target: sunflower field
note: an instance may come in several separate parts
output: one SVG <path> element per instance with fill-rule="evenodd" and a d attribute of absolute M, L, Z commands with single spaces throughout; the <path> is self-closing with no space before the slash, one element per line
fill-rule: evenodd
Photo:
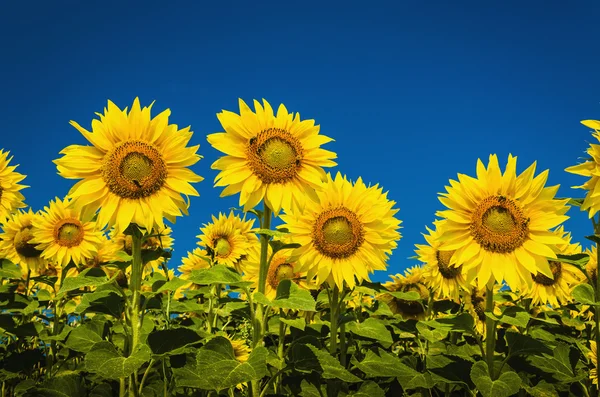
<path fill-rule="evenodd" d="M 280 105 L 275 112 L 267 101 L 254 101 L 254 110 L 240 99 L 238 113 L 224 110 L 216 115 L 224 131 L 208 135 L 207 141 L 224 155 L 212 164 L 221 196 L 239 196 L 239 209 L 214 214 L 210 222 L 199 225 L 198 246 L 179 263 L 170 263 L 176 217 L 188 215 L 189 197 L 200 194 L 194 185 L 204 179 L 189 169 L 201 159 L 198 146 L 189 146 L 192 130 L 169 123 L 170 110 L 154 115 L 136 99 L 129 110 L 110 103 L 91 123 L 91 131 L 72 120 L 71 124 L 90 144 L 67 146 L 55 162 L 59 176 L 74 180 L 71 190 L 37 211 L 26 206 L 21 175 L 7 150 L 0 151 L 0 266 L 1 396 L 93 397 L 224 396 L 382 397 L 387 396 L 598 396 L 598 344 L 600 340 L 600 279 L 598 275 L 600 228 L 600 144 L 590 144 L 584 161 L 565 170 L 582 176 L 582 198 L 556 198 L 558 186 L 546 186 L 549 171 L 538 172 L 535 162 L 518 174 L 516 157 L 509 155 L 505 163 L 492 153 L 486 163 L 478 160 L 470 175 L 460 174 L 439 194 L 440 208 L 414 252 L 419 264 L 381 284 L 370 280 L 374 271 L 384 271 L 400 237 L 401 222 L 394 192 L 360 178 L 354 181 L 325 168 L 336 166 L 336 154 L 321 147 L 334 139 L 321 134 L 319 125 Z M 591 249 L 585 251 L 563 226 L 571 209 L 589 213 Z M 581 123 L 593 131 L 592 139 L 600 141 L 600 121 L 586 120 Z"/>

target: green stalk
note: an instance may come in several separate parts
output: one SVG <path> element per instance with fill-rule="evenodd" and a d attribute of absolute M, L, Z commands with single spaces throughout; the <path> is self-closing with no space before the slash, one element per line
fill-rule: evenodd
<path fill-rule="evenodd" d="M 333 289 L 330 301 L 330 324 L 331 322 L 330 331 L 330 351 L 331 355 L 335 356 L 337 351 L 337 338 L 339 310 L 339 302 L 338 304 L 339 296 L 339 290 L 336 284 Z"/>
<path fill-rule="evenodd" d="M 125 378 L 120 378 L 119 381 L 120 381 L 119 386 L 119 397 L 125 397 L 126 393 L 125 382 Z"/>
<path fill-rule="evenodd" d="M 284 360 L 285 335 L 286 331 L 286 324 L 280 321 L 279 328 L 278 351 L 278 357 L 283 364 Z M 282 381 L 282 376 L 280 373 L 275 381 L 274 390 L 276 394 L 280 393 L 280 389 Z M 280 308 L 280 320 L 282 316 L 282 311 Z"/>
<path fill-rule="evenodd" d="M 143 237 L 136 226 L 132 235 L 132 269 L 130 285 L 132 292 L 132 296 L 130 310 L 131 334 L 130 354 L 134 353 L 139 343 L 141 326 L 140 318 L 141 288 L 143 269 L 141 250 L 142 242 Z M 129 391 L 130 396 L 135 396 L 137 391 L 135 383 L 135 374 L 132 374 L 130 382 Z"/>
<path fill-rule="evenodd" d="M 347 351 L 346 340 L 345 327 L 345 323 L 339 325 L 340 353 L 340 362 L 343 367 L 346 367 L 346 359 Z M 342 299 L 339 306 L 339 314 L 345 314 L 346 306 Z M 363 302 L 360 299 L 359 302 Z"/>
<path fill-rule="evenodd" d="M 268 257 L 269 237 L 265 235 L 260 235 L 261 249 L 258 292 L 265 294 L 266 280 L 268 273 Z M 252 340 L 253 348 L 259 346 L 262 341 L 266 321 L 266 317 L 263 313 L 263 306 L 259 303 L 257 303 L 252 321 L 253 327 L 253 336 Z M 261 229 L 270 229 L 271 223 L 271 210 L 263 200 L 263 210 L 262 219 L 260 219 L 260 225 Z M 253 397 L 259 397 L 261 393 L 259 381 L 252 381 L 251 384 Z"/>
<path fill-rule="evenodd" d="M 495 339 L 495 321 L 491 318 L 486 316 L 486 352 L 485 356 L 488 367 L 490 377 L 493 381 L 495 379 L 494 372 L 494 361 Z M 488 313 L 493 314 L 494 303 L 493 288 L 494 283 L 489 283 L 486 287 L 486 307 L 485 312 Z"/>

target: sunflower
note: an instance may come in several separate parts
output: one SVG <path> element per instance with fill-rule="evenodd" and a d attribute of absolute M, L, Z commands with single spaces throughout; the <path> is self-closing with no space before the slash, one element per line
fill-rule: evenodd
<path fill-rule="evenodd" d="M 291 250 L 285 249 L 276 252 L 273 256 L 269 265 L 264 293 L 266 297 L 272 300 L 276 297 L 276 293 L 280 282 L 285 279 L 291 280 L 302 288 L 307 288 L 307 284 L 301 280 L 307 275 L 305 273 L 301 273 L 296 270 L 298 266 L 295 260 L 291 255 Z M 259 279 L 260 265 L 260 246 L 255 244 L 248 252 L 248 259 L 243 267 L 244 279 L 254 283 L 253 287 L 257 288 Z M 271 258 L 272 252 L 271 246 L 269 247 L 268 254 L 268 258 Z"/>
<path fill-rule="evenodd" d="M 461 266 L 449 266 L 449 261 L 455 251 L 439 251 L 440 246 L 439 237 L 444 226 L 445 221 L 436 221 L 434 231 L 426 227 L 430 235 L 424 235 L 428 245 L 415 245 L 417 248 L 416 253 L 419 260 L 425 264 L 423 274 L 423 282 L 432 289 L 437 299 L 449 299 L 459 303 L 461 289 L 469 289 L 465 275 L 463 275 Z"/>
<path fill-rule="evenodd" d="M 267 205 L 278 215 L 281 208 L 289 208 L 293 205 L 303 208 L 306 196 L 316 200 L 314 189 L 320 189 L 325 178 L 325 173 L 322 167 L 331 167 L 337 164 L 331 160 L 337 157 L 335 153 L 319 148 L 324 144 L 334 139 L 319 134 L 320 127 L 314 124 L 314 120 L 300 120 L 300 115 L 289 113 L 283 104 L 279 106 L 276 117 L 268 101 L 263 100 L 263 107 L 258 101 L 254 101 L 255 113 L 240 98 L 239 102 L 240 114 L 224 110 L 216 115 L 226 132 L 212 134 L 207 137 L 209 144 L 227 155 L 212 163 L 211 168 L 221 171 L 215 179 L 215 186 L 228 186 L 221 192 L 221 197 L 240 193 L 239 204 L 246 211 L 253 208 L 264 198 Z"/>
<path fill-rule="evenodd" d="M 553 277 L 549 278 L 540 273 L 532 276 L 533 282 L 531 288 L 525 292 L 525 296 L 532 299 L 532 305 L 544 305 L 549 304 L 556 308 L 561 305 L 572 301 L 571 291 L 574 286 L 583 282 L 585 277 L 581 271 L 576 266 L 569 264 L 556 261 L 550 261 L 550 266 L 552 271 Z M 555 232 L 559 237 L 565 239 L 568 243 L 556 246 L 559 254 L 570 255 L 581 253 L 582 249 L 579 243 L 575 244 L 570 243 L 571 239 L 570 233 L 565 233 L 561 225 Z"/>
<path fill-rule="evenodd" d="M 251 350 L 244 340 L 238 339 L 226 334 L 225 333 L 224 337 L 229 340 L 232 346 L 234 353 L 235 358 L 238 362 L 243 363 L 247 362 L 249 358 Z"/>
<path fill-rule="evenodd" d="M 87 258 L 91 258 L 98 250 L 101 244 L 101 234 L 96 223 L 92 221 L 89 215 L 83 215 L 80 210 L 73 208 L 68 200 L 62 201 L 57 197 L 36 217 L 32 221 L 34 228 L 34 238 L 31 242 L 38 244 L 37 248 L 43 251 L 41 256 L 62 266 L 66 266 L 71 260 L 76 264 L 85 264 Z"/>
<path fill-rule="evenodd" d="M 118 253 L 122 248 L 112 240 L 109 240 L 104 234 L 100 234 L 100 244 L 98 250 L 91 256 L 85 258 L 85 267 L 104 267 L 107 263 L 119 261 L 119 257 Z"/>
<path fill-rule="evenodd" d="M 596 385 L 598 384 L 598 369 L 597 352 L 597 348 L 596 341 L 591 340 L 590 343 L 591 352 L 588 353 L 588 358 L 590 359 L 592 363 L 594 368 L 593 367 L 590 371 L 590 375 L 589 376 L 592 381 L 593 384 Z"/>
<path fill-rule="evenodd" d="M 598 264 L 598 256 L 597 245 L 592 245 L 590 249 L 586 249 L 585 252 L 590 257 L 585 267 L 585 270 L 588 276 L 591 280 L 593 284 L 594 288 L 595 288 L 597 282 Z"/>
<path fill-rule="evenodd" d="M 398 298 L 386 293 L 381 294 L 376 298 L 386 303 L 394 314 L 399 314 L 405 319 L 410 319 L 423 320 L 426 316 L 426 312 L 421 300 L 429 299 L 429 291 L 423 282 L 423 270 L 419 265 L 406 270 L 404 274 L 391 275 L 392 281 L 382 284 L 388 291 L 395 292 L 416 292 L 421 296 L 419 300 L 410 301 Z"/>
<path fill-rule="evenodd" d="M 41 256 L 42 251 L 31 241 L 34 237 L 33 224 L 33 220 L 38 214 L 34 213 L 30 208 L 27 212 L 20 210 L 9 215 L 7 219 L 2 224 L 2 233 L 0 233 L 0 256 L 9 260 L 13 263 L 19 265 L 25 272 L 30 271 L 34 276 L 38 274 L 37 272 L 45 266 L 48 261 Z"/>
<path fill-rule="evenodd" d="M 169 226 L 162 229 L 152 229 L 152 234 L 144 239 L 141 246 L 142 252 L 161 251 L 172 249 L 174 240 L 171 236 L 172 230 Z M 121 233 L 118 233 L 116 229 L 111 230 L 111 241 L 122 251 L 132 256 L 132 236 Z M 149 261 L 145 264 L 145 268 L 158 268 L 161 264 L 165 263 L 165 258 L 161 256 L 156 259 Z M 127 269 L 131 272 L 131 267 Z"/>
<path fill-rule="evenodd" d="M 592 218 L 600 209 L 600 145 L 596 144 L 591 144 L 587 151 L 588 157 L 585 162 L 577 165 L 566 168 L 564 171 L 591 178 L 581 186 L 574 186 L 574 188 L 580 188 L 588 191 L 584 200 L 581 206 L 581 211 L 588 211 L 589 218 Z M 594 130 L 592 135 L 595 139 L 600 141 L 600 121 L 594 120 L 582 120 L 582 124 Z"/>
<path fill-rule="evenodd" d="M 199 248 L 195 248 L 192 252 L 188 252 L 186 257 L 182 258 L 182 264 L 178 268 L 179 272 L 181 273 L 180 278 L 187 281 L 190 277 L 193 270 L 205 269 L 210 267 L 210 259 L 207 252 L 204 250 Z M 190 282 L 181 288 L 199 289 L 199 285 Z"/>
<path fill-rule="evenodd" d="M 24 197 L 19 191 L 28 186 L 18 184 L 25 178 L 25 176 L 14 171 L 18 165 L 12 166 L 8 166 L 13 157 L 8 158 L 9 152 L 0 149 L 0 222 L 4 221 L 15 209 L 23 208 L 27 206 L 23 203 Z"/>
<path fill-rule="evenodd" d="M 212 223 L 205 224 L 201 229 L 202 234 L 198 235 L 199 240 L 198 245 L 205 249 L 213 259 L 214 263 L 236 268 L 239 272 L 242 262 L 246 259 L 248 249 L 259 242 L 255 234 L 251 231 L 254 223 L 253 219 L 247 221 L 243 218 L 236 215 L 231 211 L 228 217 L 220 212 L 218 217 L 212 216 Z"/>
<path fill-rule="evenodd" d="M 59 266 L 55 266 L 51 263 L 47 263 L 39 272 L 39 276 L 52 277 L 56 277 L 55 281 L 54 286 L 41 282 L 31 285 L 39 290 L 43 289 L 48 291 L 52 293 L 55 293 L 59 291 L 61 287 L 61 283 L 63 280 L 63 268 Z M 76 267 L 70 267 L 66 274 L 65 274 L 64 278 L 75 277 L 80 273 Z"/>
<path fill-rule="evenodd" d="M 485 329 L 486 317 L 485 313 L 486 305 L 486 288 L 480 289 L 476 287 L 473 287 L 469 290 L 464 291 L 463 296 L 465 310 L 473 316 L 475 321 L 475 328 L 479 334 L 481 334 L 485 338 Z M 496 302 L 494 302 L 493 314 L 497 316 L 501 315 L 502 311 Z M 494 287 L 493 292 L 495 293 L 499 291 L 500 287 L 497 283 Z"/>
<path fill-rule="evenodd" d="M 149 231 L 154 227 L 164 228 L 163 217 L 174 223 L 175 217 L 187 213 L 188 204 L 181 195 L 198 196 L 198 192 L 190 185 L 203 179 L 187 168 L 201 159 L 197 152 L 199 146 L 186 147 L 193 134 L 188 126 L 180 131 L 176 125 L 168 124 L 170 110 L 166 110 L 151 120 L 150 112 L 152 106 L 141 108 L 137 97 L 130 111 L 120 109 L 110 101 L 98 120 L 92 120 L 92 132 L 88 131 L 75 122 L 70 122 L 93 146 L 72 145 L 62 150 L 63 157 L 54 161 L 61 176 L 71 179 L 82 179 L 70 189 L 69 196 L 74 199 L 74 204 L 95 211 L 100 208 L 97 221 L 101 227 L 114 226 L 119 233 L 123 231 L 133 222 Z"/>
<path fill-rule="evenodd" d="M 388 257 L 397 245 L 396 241 L 401 237 L 398 231 L 401 221 L 393 216 L 399 211 L 393 208 L 395 202 L 387 199 L 387 194 L 378 185 L 367 187 L 360 178 L 353 184 L 338 172 L 334 180 L 328 173 L 328 181 L 323 190 L 317 192 L 319 202 L 307 201 L 304 211 L 291 210 L 280 217 L 292 235 L 295 242 L 302 246 L 294 251 L 294 256 L 298 256 L 299 267 L 298 272 L 307 272 L 309 281 L 315 277 L 317 286 L 326 281 L 330 286 L 336 285 L 341 290 L 345 283 L 350 289 L 356 285 L 356 281 L 369 280 L 369 273 L 375 270 L 385 270 Z"/>
<path fill-rule="evenodd" d="M 455 251 L 450 260 L 450 266 L 462 265 L 464 274 L 477 275 L 479 289 L 483 288 L 489 281 L 506 282 L 512 290 L 522 290 L 522 284 L 531 285 L 532 281 L 531 274 L 541 273 L 549 278 L 553 277 L 548 258 L 556 258 L 555 250 L 557 244 L 565 244 L 565 240 L 549 231 L 569 218 L 564 215 L 568 209 L 567 200 L 553 199 L 560 186 L 544 187 L 548 174 L 546 170 L 534 178 L 536 163 L 516 177 L 516 157 L 509 155 L 505 173 L 501 173 L 496 155 L 490 155 L 487 170 L 480 159 L 477 164 L 477 179 L 459 173 L 459 182 L 451 180 L 446 193 L 440 195 L 440 202 L 450 209 L 437 213 L 447 221 L 439 238 L 441 251 Z"/>

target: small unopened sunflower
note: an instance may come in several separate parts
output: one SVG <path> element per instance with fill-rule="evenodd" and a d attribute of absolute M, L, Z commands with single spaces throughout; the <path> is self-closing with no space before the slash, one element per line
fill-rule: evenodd
<path fill-rule="evenodd" d="M 26 207 L 24 203 L 24 197 L 19 191 L 28 186 L 18 184 L 25 178 L 25 176 L 15 171 L 18 165 L 8 166 L 13 157 L 8 158 L 9 153 L 8 151 L 0 150 L 0 222 L 4 221 L 14 210 Z"/>
<path fill-rule="evenodd" d="M 220 196 L 226 196 L 240 193 L 239 204 L 246 211 L 253 208 L 264 198 L 268 206 L 277 214 L 281 208 L 290 208 L 293 204 L 303 208 L 306 196 L 315 199 L 314 189 L 319 189 L 325 179 L 325 173 L 322 167 L 331 167 L 337 164 L 331 160 L 337 157 L 335 153 L 319 148 L 324 144 L 334 139 L 319 134 L 320 127 L 311 120 L 301 121 L 298 113 L 289 113 L 283 104 L 279 106 L 276 116 L 268 102 L 263 99 L 263 105 L 254 100 L 255 112 L 250 109 L 244 101 L 239 99 L 240 115 L 226 110 L 216 114 L 225 132 L 212 134 L 207 137 L 210 144 L 227 155 L 212 163 L 211 168 L 222 171 L 217 175 L 215 186 L 226 186 Z"/>
<path fill-rule="evenodd" d="M 274 299 L 276 296 L 277 289 L 281 281 L 287 279 L 291 280 L 302 288 L 306 288 L 306 283 L 302 279 L 307 275 L 297 271 L 298 265 L 292 255 L 292 250 L 286 249 L 276 252 L 271 261 L 268 270 L 265 288 L 265 296 L 270 299 Z M 258 286 L 260 267 L 260 248 L 256 246 L 248 251 L 248 259 L 243 267 L 244 279 L 254 282 L 254 289 Z M 272 251 L 269 246 L 268 256 L 270 259 Z"/>
<path fill-rule="evenodd" d="M 60 266 L 65 266 L 72 260 L 76 265 L 85 264 L 86 258 L 91 258 L 98 250 L 102 242 L 101 235 L 96 223 L 92 221 L 90 216 L 82 214 L 80 210 L 73 207 L 69 201 L 63 201 L 57 198 L 41 211 L 39 216 L 33 219 L 34 235 L 32 242 L 38 244 L 37 248 L 43 251 L 41 255 L 42 257 L 55 262 Z"/>
<path fill-rule="evenodd" d="M 450 260 L 450 265 L 463 265 L 463 273 L 477 275 L 478 287 L 483 288 L 491 279 L 501 284 L 504 280 L 512 290 L 523 290 L 523 284 L 532 285 L 531 274 L 541 273 L 547 277 L 553 277 L 548 258 L 556 259 L 555 247 L 566 242 L 550 230 L 567 220 L 568 199 L 562 200 L 553 199 L 560 186 L 544 187 L 548 176 L 547 170 L 535 177 L 535 163 L 517 177 L 516 170 L 516 157 L 509 155 L 506 171 L 502 175 L 496 154 L 490 155 L 487 170 L 480 159 L 477 164 L 477 179 L 459 173 L 459 182 L 451 180 L 446 193 L 440 195 L 440 202 L 450 209 L 437 213 L 447 221 L 439 239 L 442 243 L 440 251 L 455 251 Z"/>
<path fill-rule="evenodd" d="M 598 367 L 597 352 L 597 348 L 596 341 L 590 340 L 590 346 L 591 350 L 588 354 L 588 358 L 592 361 L 593 367 L 590 371 L 590 373 L 589 377 L 594 385 L 598 385 Z"/>
<path fill-rule="evenodd" d="M 576 188 L 587 190 L 586 196 L 581 206 L 581 211 L 588 211 L 589 218 L 592 218 L 600 209 L 600 145 L 596 144 L 591 144 L 586 151 L 589 157 L 583 163 L 566 168 L 564 171 L 591 178 L 581 186 L 573 186 Z M 580 122 L 587 127 L 594 130 L 592 135 L 596 140 L 600 141 L 600 121 L 594 120 L 584 120 Z"/>
<path fill-rule="evenodd" d="M 424 308 L 422 301 L 429 299 L 429 290 L 423 282 L 423 268 L 416 266 L 406 270 L 404 274 L 391 275 L 392 281 L 382 284 L 388 291 L 395 292 L 416 292 L 421 296 L 419 300 L 411 301 L 395 297 L 389 294 L 383 293 L 377 296 L 377 299 L 386 303 L 394 314 L 400 315 L 405 319 L 410 319 L 423 320 L 426 316 L 425 306 Z"/>
<path fill-rule="evenodd" d="M 439 299 L 448 299 L 459 302 L 461 289 L 469 289 L 465 275 L 463 275 L 461 266 L 450 266 L 450 259 L 455 251 L 439 251 L 440 244 L 439 237 L 444 226 L 445 221 L 438 221 L 434 223 L 436 229 L 432 230 L 427 227 L 428 235 L 424 234 L 426 240 L 429 245 L 416 245 L 417 248 L 416 253 L 419 260 L 425 264 L 423 271 L 423 282 L 434 291 L 434 295 Z"/>
<path fill-rule="evenodd" d="M 30 208 L 27 212 L 20 210 L 11 214 L 2 224 L 2 233 L 0 233 L 0 256 L 9 260 L 13 263 L 19 265 L 25 273 L 30 270 L 33 276 L 37 275 L 39 270 L 43 268 L 48 261 L 41 256 L 42 250 L 37 247 L 32 241 L 34 236 L 33 229 L 33 220 L 38 214 L 34 213 Z"/>
<path fill-rule="evenodd" d="M 212 216 L 212 223 L 205 224 L 203 228 L 200 229 L 202 233 L 197 236 L 200 240 L 198 244 L 207 251 L 209 255 L 213 258 L 214 263 L 236 268 L 236 270 L 240 270 L 241 262 L 247 258 L 247 251 L 254 245 L 258 243 L 258 237 L 251 231 L 254 223 L 253 219 L 247 221 L 231 211 L 228 217 L 220 212 L 218 217 Z"/>
<path fill-rule="evenodd" d="M 60 175 L 69 179 L 82 179 L 71 188 L 69 195 L 77 206 L 95 211 L 99 209 L 97 221 L 101 227 L 114 226 L 120 234 L 133 222 L 149 231 L 155 227 L 164 228 L 164 217 L 173 223 L 176 217 L 187 213 L 189 204 L 182 196 L 198 196 L 198 192 L 190 185 L 204 179 L 188 169 L 202 158 L 196 153 L 199 146 L 186 147 L 192 136 L 189 126 L 180 130 L 177 125 L 167 123 L 171 110 L 166 110 L 151 119 L 151 106 L 142 108 L 137 97 L 130 111 L 120 109 L 110 100 L 102 115 L 98 113 L 100 120 L 92 120 L 92 132 L 88 131 L 75 122 L 70 122 L 93 146 L 71 145 L 61 151 L 62 158 L 55 160 Z"/>
<path fill-rule="evenodd" d="M 525 296 L 532 299 L 532 305 L 544 305 L 549 304 L 556 308 L 573 300 L 571 293 L 574 286 L 584 282 L 585 276 L 576 266 L 569 264 L 551 260 L 550 265 L 553 277 L 550 278 L 540 273 L 532 276 L 533 281 L 532 286 L 529 290 L 525 291 Z M 570 243 L 571 237 L 570 233 L 565 233 L 562 225 L 554 232 L 568 243 L 557 246 L 558 254 L 571 255 L 581 253 L 582 249 L 579 243 L 573 244 Z"/>
<path fill-rule="evenodd" d="M 360 177 L 354 184 L 338 173 L 334 180 L 328 173 L 328 182 L 323 189 L 317 193 L 320 202 L 307 201 L 304 211 L 291 210 L 281 217 L 295 242 L 302 245 L 292 253 L 298 257 L 299 267 L 297 272 L 307 272 L 309 281 L 315 278 L 317 286 L 325 282 L 331 286 L 336 285 L 341 291 L 345 283 L 350 289 L 363 280 L 369 280 L 369 273 L 387 268 L 386 262 L 401 236 L 398 231 L 401 221 L 394 216 L 399 211 L 394 208 L 395 202 L 388 199 L 386 194 L 378 185 L 367 187 Z"/>

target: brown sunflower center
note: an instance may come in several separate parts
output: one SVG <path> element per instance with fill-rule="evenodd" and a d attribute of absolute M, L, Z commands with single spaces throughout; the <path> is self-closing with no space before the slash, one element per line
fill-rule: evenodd
<path fill-rule="evenodd" d="M 364 242 L 364 229 L 356 214 L 344 207 L 340 207 L 332 209 L 326 210 L 318 216 L 313 228 L 313 242 L 317 250 L 326 256 L 333 258 L 345 258 L 354 254 Z"/>
<path fill-rule="evenodd" d="M 113 152 L 106 156 L 102 171 L 103 178 L 109 189 L 113 193 L 122 198 L 137 199 L 150 196 L 162 188 L 165 182 L 167 175 L 167 169 L 166 164 L 160 152 L 153 145 L 141 141 L 131 140 L 123 143 L 116 147 Z"/>
<path fill-rule="evenodd" d="M 14 239 L 14 246 L 17 253 L 26 258 L 35 258 L 39 257 L 42 251 L 37 250 L 35 244 L 30 244 L 29 242 L 33 237 L 31 230 L 33 225 L 29 225 L 21 228 L 21 230 L 16 233 Z"/>
<path fill-rule="evenodd" d="M 258 135 L 250 140 L 247 147 L 248 164 L 255 174 L 260 178 L 263 183 L 283 183 L 295 177 L 299 170 L 303 154 L 303 149 L 300 141 L 286 130 L 274 128 L 261 131 Z"/>
<path fill-rule="evenodd" d="M 519 206 L 513 199 L 502 196 L 490 196 L 480 202 L 473 214 L 470 226 L 471 235 L 485 250 L 500 253 L 508 253 L 512 252 L 523 244 L 527 237 L 529 232 L 529 218 L 526 218 Z"/>
<path fill-rule="evenodd" d="M 48 264 L 46 268 L 41 270 L 40 273 L 40 275 L 51 277 L 57 276 L 58 274 L 57 268 L 50 264 Z"/>
<path fill-rule="evenodd" d="M 83 226 L 79 220 L 72 218 L 68 218 L 60 221 L 55 225 L 54 230 L 54 239 L 56 243 L 62 246 L 69 247 L 78 246 L 82 241 L 84 237 L 84 230 Z"/>
<path fill-rule="evenodd" d="M 457 277 L 461 272 L 461 267 L 459 266 L 454 267 L 449 265 L 451 258 L 455 251 L 441 251 L 437 250 L 436 255 L 439 271 L 442 276 L 447 279 L 453 279 Z"/>
<path fill-rule="evenodd" d="M 214 251 L 217 256 L 224 257 L 228 256 L 231 252 L 231 245 L 227 239 L 223 237 L 220 237 L 215 241 L 214 246 Z"/>
<path fill-rule="evenodd" d="M 550 278 L 540 273 L 532 276 L 533 279 L 536 283 L 547 286 L 551 286 L 558 282 L 562 273 L 562 263 L 555 261 L 550 261 L 549 264 L 553 275 L 553 279 Z"/>
<path fill-rule="evenodd" d="M 291 280 L 297 277 L 297 273 L 294 273 L 294 268 L 293 264 L 286 262 L 284 257 L 281 260 L 275 261 L 271 263 L 267 276 L 267 280 L 269 284 L 273 289 L 277 289 L 278 285 L 282 280 L 289 279 Z"/>

